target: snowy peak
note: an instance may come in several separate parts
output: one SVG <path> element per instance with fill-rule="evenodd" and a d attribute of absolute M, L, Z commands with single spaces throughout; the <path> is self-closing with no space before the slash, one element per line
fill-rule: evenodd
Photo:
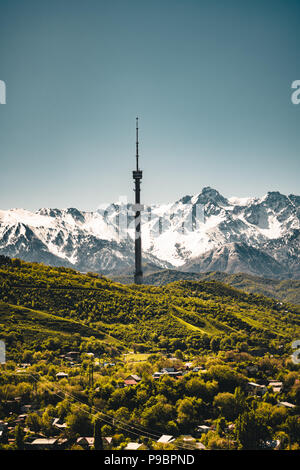
<path fill-rule="evenodd" d="M 216 206 L 224 206 L 228 205 L 228 200 L 221 195 L 218 191 L 210 187 L 204 187 L 200 193 L 194 196 L 191 196 L 187 195 L 182 198 L 174 204 L 201 204 L 205 205 L 209 203 L 213 204 Z"/>
<path fill-rule="evenodd" d="M 228 200 L 221 195 L 218 191 L 210 187 L 204 187 L 202 191 L 198 196 L 196 203 L 201 204 L 213 203 L 215 206 L 219 206 L 224 207 L 228 205 Z"/>

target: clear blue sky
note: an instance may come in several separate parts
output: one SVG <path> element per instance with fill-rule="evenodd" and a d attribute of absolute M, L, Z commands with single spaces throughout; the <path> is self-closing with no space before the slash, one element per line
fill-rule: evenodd
<path fill-rule="evenodd" d="M 102 202 L 116 201 L 121 194 L 133 199 L 131 171 L 134 167 L 135 139 L 135 116 L 140 115 L 140 137 L 141 165 L 144 172 L 142 199 L 145 203 L 173 201 L 186 194 L 196 194 L 205 186 L 212 186 L 226 196 L 261 196 L 269 190 L 278 190 L 284 193 L 300 194 L 300 107 L 291 103 L 291 82 L 300 78 L 300 0 L 150 0 L 6 0 L 0 0 L 0 78 L 7 84 L 7 105 L 0 105 L 0 208 L 77 207 L 81 209 L 94 209 Z"/>

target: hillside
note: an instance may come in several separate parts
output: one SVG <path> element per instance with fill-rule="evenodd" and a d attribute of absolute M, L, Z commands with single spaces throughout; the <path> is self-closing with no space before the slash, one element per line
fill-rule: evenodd
<path fill-rule="evenodd" d="M 144 283 L 147 285 L 154 285 L 158 286 L 165 285 L 171 282 L 182 280 L 191 280 L 195 281 L 204 280 L 213 280 L 223 282 L 241 290 L 251 293 L 255 293 L 278 299 L 278 300 L 295 304 L 300 304 L 300 281 L 288 279 L 284 280 L 280 280 L 264 278 L 244 273 L 233 274 L 217 271 L 196 273 L 190 272 L 183 272 L 179 270 L 170 270 L 166 269 L 153 272 L 146 272 L 144 275 Z M 128 283 L 132 282 L 133 276 L 128 275 L 116 277 L 114 279 L 124 283 Z"/>
<path fill-rule="evenodd" d="M 0 267 L 1 337 L 12 335 L 14 341 L 33 341 L 32 335 L 25 332 L 36 330 L 50 336 L 57 332 L 64 337 L 64 342 L 70 333 L 78 333 L 83 337 L 92 336 L 107 344 L 115 341 L 115 345 L 128 347 L 134 344 L 145 350 L 156 350 L 162 348 L 172 351 L 177 349 L 188 350 L 206 349 L 212 347 L 212 338 L 225 349 L 237 344 L 247 342 L 250 349 L 254 353 L 262 348 L 275 351 L 280 345 L 288 349 L 293 338 L 298 338 L 300 334 L 300 307 L 278 302 L 260 295 L 245 293 L 218 281 L 177 281 L 165 286 L 146 286 L 124 285 L 91 273 L 83 274 L 67 268 L 55 268 L 38 264 L 4 258 Z"/>
<path fill-rule="evenodd" d="M 77 321 L 75 321 L 57 316 L 30 308 L 17 306 L 2 302 L 0 302 L 0 324 L 4 327 L 12 326 L 12 328 L 17 328 L 20 333 L 20 338 L 24 338 L 36 340 L 42 340 L 51 336 L 55 337 L 60 336 L 62 339 L 70 337 L 76 333 L 83 337 L 95 336 L 97 338 L 102 339 L 106 337 L 106 335 Z"/>

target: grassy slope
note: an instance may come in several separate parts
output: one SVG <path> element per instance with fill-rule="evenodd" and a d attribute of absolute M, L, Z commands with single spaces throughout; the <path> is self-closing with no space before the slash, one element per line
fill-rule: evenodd
<path fill-rule="evenodd" d="M 61 317 L 41 311 L 30 308 L 22 307 L 0 301 L 0 327 L 11 327 L 11 329 L 18 329 L 21 333 L 23 337 L 27 338 L 40 339 L 59 336 L 62 337 L 72 337 L 76 333 L 80 334 L 81 337 L 86 338 L 93 336 L 98 339 L 104 340 L 110 342 L 114 342 L 115 340 L 99 330 L 96 330 L 79 322 Z"/>
<path fill-rule="evenodd" d="M 230 274 L 222 272 L 193 273 L 183 272 L 172 270 L 162 270 L 148 274 L 143 278 L 146 285 L 155 285 L 159 286 L 168 284 L 168 283 L 180 280 L 192 280 L 196 281 L 207 280 L 214 280 L 223 282 L 244 291 L 255 293 L 275 298 L 281 301 L 288 302 L 296 304 L 300 304 L 300 280 L 278 280 L 262 278 L 243 273 L 235 274 Z M 130 277 L 120 277 L 119 281 L 126 283 L 130 282 Z"/>
<path fill-rule="evenodd" d="M 300 336 L 300 307 L 289 304 L 280 305 L 277 301 L 262 296 L 245 293 L 222 283 L 213 281 L 179 281 L 160 287 L 146 286 L 122 285 L 101 277 L 86 275 L 70 270 L 22 262 L 20 266 L 0 266 L 0 323 L 7 328 L 16 328 L 29 333 L 69 335 L 76 332 L 85 337 L 92 335 L 109 341 L 111 337 L 126 341 L 145 342 L 155 345 L 154 335 L 161 335 L 171 338 L 184 338 L 189 335 L 227 336 L 234 332 L 249 335 L 253 332 L 264 337 L 290 340 Z"/>

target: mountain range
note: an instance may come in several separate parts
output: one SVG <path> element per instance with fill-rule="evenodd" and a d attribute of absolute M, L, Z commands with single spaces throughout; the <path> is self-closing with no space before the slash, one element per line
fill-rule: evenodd
<path fill-rule="evenodd" d="M 169 269 L 197 273 L 215 271 L 234 273 L 244 272 L 252 275 L 278 279 L 289 278 L 300 279 L 300 195 L 284 195 L 277 191 L 269 192 L 262 198 L 251 197 L 247 198 L 226 198 L 213 188 L 205 187 L 198 195 L 186 196 L 175 202 L 162 205 L 144 206 L 142 213 L 142 236 L 143 258 L 145 272 Z M 57 266 L 73 267 L 83 272 L 93 271 L 108 275 L 125 275 L 133 272 L 134 262 L 134 207 L 125 201 L 103 206 L 94 211 L 81 211 L 75 208 L 61 209 L 42 208 L 34 212 L 23 209 L 0 210 L 0 254 Z"/>

